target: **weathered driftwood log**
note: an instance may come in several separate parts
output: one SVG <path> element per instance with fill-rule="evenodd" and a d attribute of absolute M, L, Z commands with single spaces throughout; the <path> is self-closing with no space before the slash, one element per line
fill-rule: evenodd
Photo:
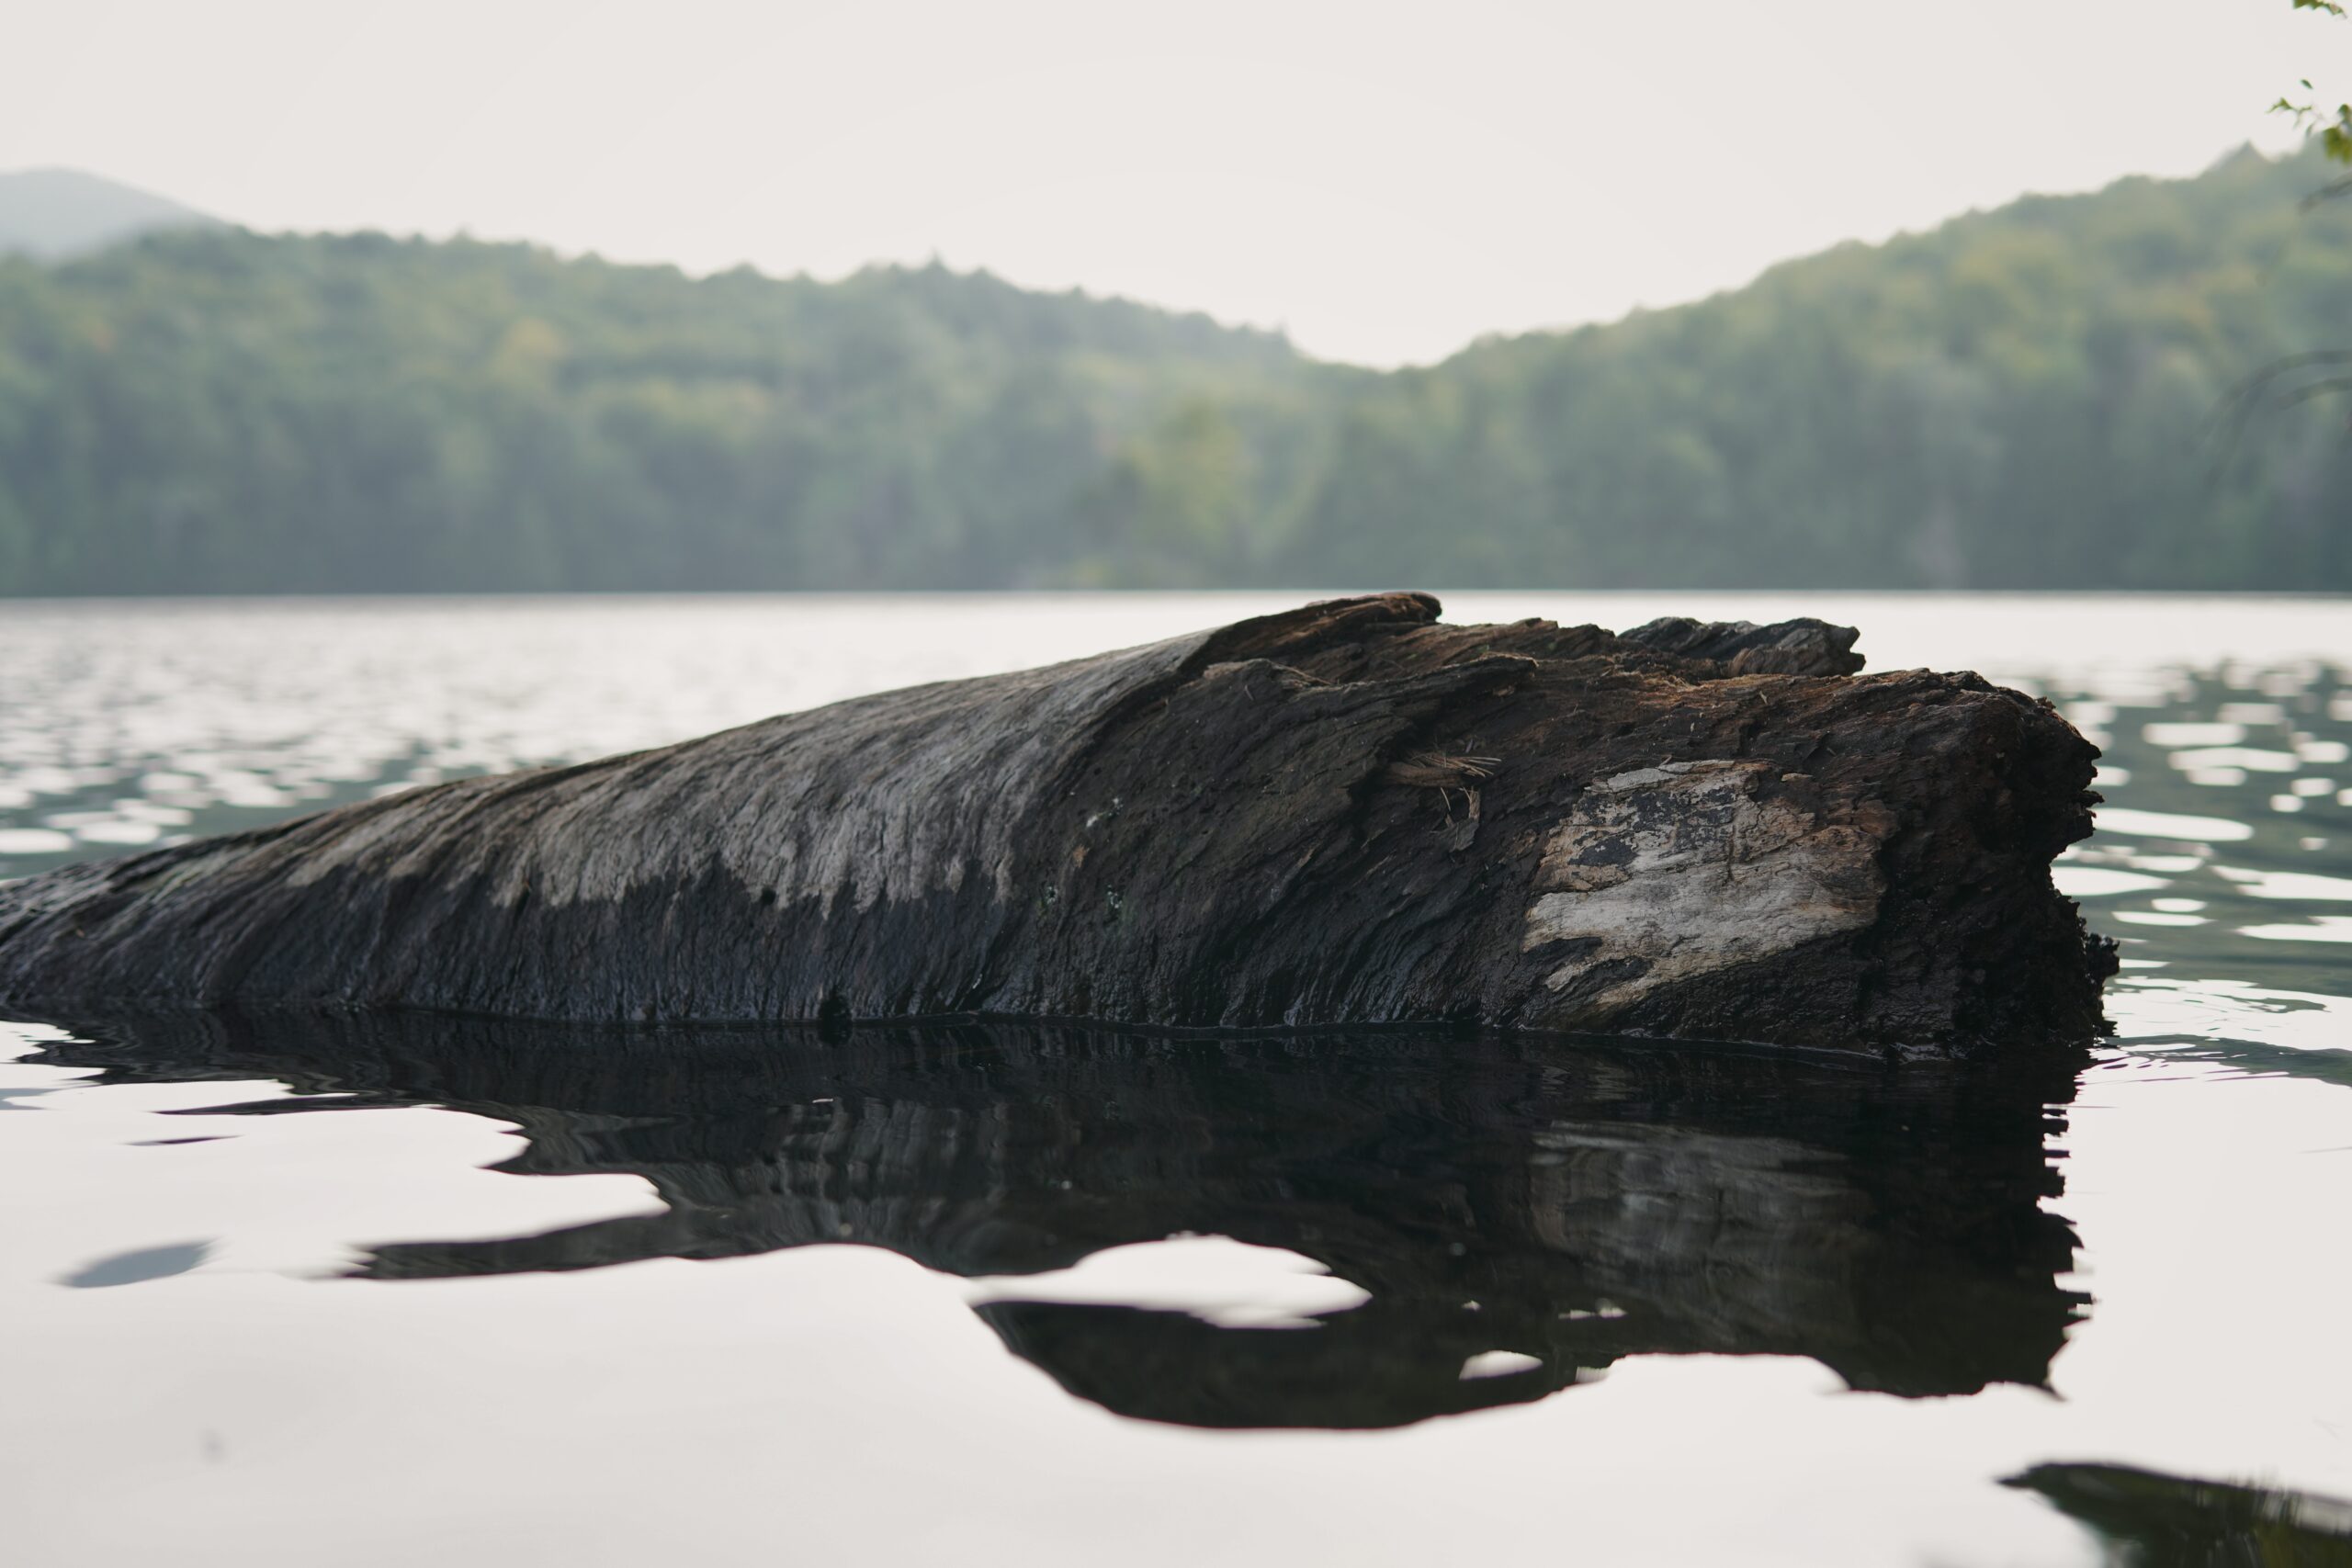
<path fill-rule="evenodd" d="M 1433 598 L 1398 594 L 1337 602 L 1041 670 L 888 693 L 587 765 L 470 779 L 0 888 L 0 995 L 20 1008 L 142 1001 L 404 1005 L 541 1017 L 819 1020 L 985 1014 L 1226 1028 L 1416 1021 L 1945 1052 L 2086 1040 L 2099 1021 L 2091 945 L 2047 866 L 2089 827 L 2091 748 L 2046 704 L 1962 674 L 1854 675 L 1853 632 L 1806 621 L 1763 628 L 1663 621 L 1624 635 L 1549 623 L 1441 626 Z"/>

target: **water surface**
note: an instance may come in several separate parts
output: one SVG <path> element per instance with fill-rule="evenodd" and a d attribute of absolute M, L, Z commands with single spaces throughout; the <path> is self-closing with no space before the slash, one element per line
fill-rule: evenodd
<path fill-rule="evenodd" d="M 1873 667 L 1973 667 L 2048 694 L 2106 749 L 2100 832 L 2061 863 L 2060 881 L 2125 948 L 2111 1042 L 2045 1081 L 1896 1073 L 1802 1054 L 1385 1033 L 1209 1043 L 1056 1030 L 601 1031 L 414 1018 L 117 1019 L 0 1030 L 0 1312 L 15 1355 L 0 1456 L 13 1541 L 39 1562 L 746 1562 L 843 1554 L 872 1562 L 1558 1562 L 2090 1563 L 2186 1517 L 2317 1552 L 2352 1488 L 2352 1271 L 2344 1245 L 2352 1160 L 2352 608 L 2329 601 L 1480 594 L 1450 598 L 1449 619 L 1819 614 L 1861 626 Z M 1019 666 L 1187 629 L 1288 601 L 1204 596 L 0 604 L 0 878 L 474 771 L 578 760 L 888 685 Z"/>

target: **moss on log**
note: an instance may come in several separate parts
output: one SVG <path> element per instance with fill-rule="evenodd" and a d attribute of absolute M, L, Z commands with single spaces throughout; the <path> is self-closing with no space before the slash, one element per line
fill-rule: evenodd
<path fill-rule="evenodd" d="M 548 1018 L 812 1021 L 997 1015 L 1223 1029 L 1433 1021 L 1946 1054 L 2084 1042 L 2099 1024 L 2095 943 L 2049 877 L 2050 860 L 2090 829 L 2092 749 L 2047 704 L 1960 673 L 1858 674 L 1852 631 L 1804 620 L 1764 628 L 1664 620 L 1623 635 L 1549 623 L 1443 626 L 1428 595 L 1395 594 L 1331 602 L 1042 670 L 887 693 L 586 765 L 458 781 L 250 831 L 0 886 L 0 996 L 23 1010 L 138 1002 L 406 1006 Z"/>

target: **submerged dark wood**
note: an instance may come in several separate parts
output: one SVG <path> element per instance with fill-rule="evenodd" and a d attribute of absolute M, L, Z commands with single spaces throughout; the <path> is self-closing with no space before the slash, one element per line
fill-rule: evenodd
<path fill-rule="evenodd" d="M 104 1002 L 393 1004 L 529 1017 L 816 1021 L 993 1013 L 1214 1029 L 1430 1021 L 1953 1054 L 2084 1042 L 2099 1025 L 2095 942 L 2048 875 L 2052 857 L 2090 830 L 2092 749 L 2046 704 L 1962 673 L 1855 674 L 1854 632 L 1807 621 L 1760 628 L 1665 620 L 1623 635 L 1545 623 L 1442 626 L 1430 596 L 1394 594 L 1329 603 L 1042 670 L 888 693 L 586 765 L 454 782 L 291 822 L 0 886 L 0 997 L 23 1010 Z"/>

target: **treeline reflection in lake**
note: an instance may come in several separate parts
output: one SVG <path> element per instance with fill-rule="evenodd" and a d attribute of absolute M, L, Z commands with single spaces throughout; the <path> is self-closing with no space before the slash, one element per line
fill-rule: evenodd
<path fill-rule="evenodd" d="M 2039 1386 L 2086 1298 L 2060 1283 L 2075 1251 L 2069 1224 L 2042 1205 L 2063 1184 L 2044 1144 L 2072 1088 L 2067 1066 L 2041 1084 L 1806 1055 L 1602 1041 L 1380 1033 L 1274 1039 L 1172 1037 L 1001 1024 L 857 1029 L 843 1038 L 735 1028 L 597 1029 L 403 1014 L 240 1018 L 206 1014 L 89 1022 L 40 1059 L 103 1070 L 102 1082 L 282 1079 L 299 1097 L 242 1107 L 257 1116 L 391 1105 L 435 1105 L 516 1122 L 526 1145 L 503 1169 L 528 1175 L 636 1173 L 654 1185 L 663 1211 L 492 1241 L 407 1238 L 372 1247 L 357 1269 L 379 1280 L 587 1269 L 656 1257 L 718 1259 L 813 1244 L 872 1245 L 988 1284 L 975 1308 L 1006 1344 L 1078 1395 L 1126 1416 L 1205 1427 L 1381 1427 L 1553 1394 L 1636 1354 L 1799 1354 L 1817 1359 L 1855 1388 L 1911 1395 L 1968 1393 L 1997 1381 Z M 1111 1248 L 1217 1235 L 1328 1270 L 1341 1299 L 1266 1327 L 1145 1298 L 1069 1300 L 1046 1278 Z"/>

